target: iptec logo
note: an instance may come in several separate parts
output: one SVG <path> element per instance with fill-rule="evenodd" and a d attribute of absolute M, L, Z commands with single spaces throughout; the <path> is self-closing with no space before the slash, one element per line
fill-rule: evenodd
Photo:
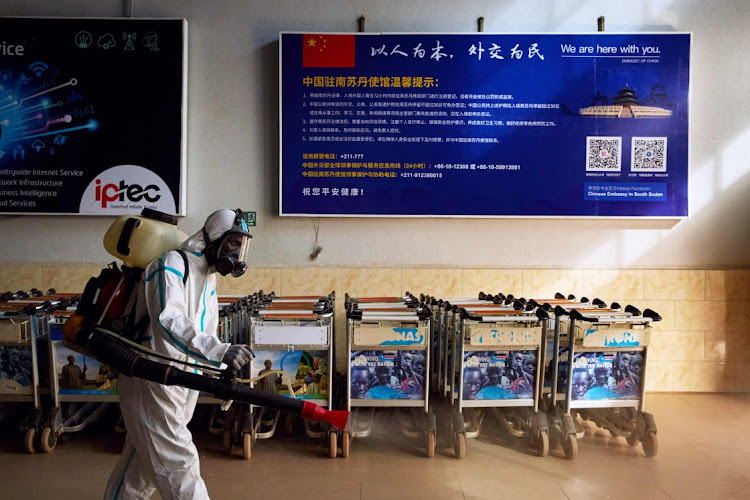
<path fill-rule="evenodd" d="M 118 215 L 138 213 L 144 208 L 149 208 L 172 214 L 176 213 L 176 205 L 171 191 L 162 178 L 152 171 L 138 165 L 120 165 L 107 169 L 95 177 L 90 183 L 84 192 L 80 203 L 80 213 L 85 214 Z"/>
<path fill-rule="evenodd" d="M 123 179 L 117 184 L 107 184 L 102 186 L 101 179 L 96 179 L 96 195 L 95 197 L 96 201 L 101 201 L 101 207 L 105 209 L 110 202 L 119 201 L 121 202 L 126 200 L 134 202 L 140 201 L 144 199 L 149 202 L 154 203 L 160 199 L 161 195 L 159 194 L 160 188 L 153 183 L 145 187 L 135 183 L 128 185 Z"/>

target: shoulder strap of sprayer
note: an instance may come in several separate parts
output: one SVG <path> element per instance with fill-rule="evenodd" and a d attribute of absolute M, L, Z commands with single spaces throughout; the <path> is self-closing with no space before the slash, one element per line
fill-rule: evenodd
<path fill-rule="evenodd" d="M 179 253 L 183 260 L 185 269 L 183 275 L 182 281 L 184 286 L 186 284 L 189 274 L 189 264 L 188 259 L 184 251 L 177 249 L 176 251 Z"/>

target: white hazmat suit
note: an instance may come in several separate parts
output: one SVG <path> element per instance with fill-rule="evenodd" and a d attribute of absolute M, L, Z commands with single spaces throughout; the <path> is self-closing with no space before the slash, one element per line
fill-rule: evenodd
<path fill-rule="evenodd" d="M 208 499 L 208 493 L 200 474 L 199 457 L 187 425 L 191 419 L 197 402 L 199 392 L 178 386 L 166 386 L 142 379 L 120 375 L 119 391 L 121 409 L 128 433 L 122 456 L 108 482 L 104 499 L 149 499 L 157 489 L 163 499 Z M 215 335 L 218 322 L 218 306 L 215 271 L 204 254 L 207 244 L 205 236 L 212 242 L 222 237 L 235 223 L 235 212 L 224 208 L 209 216 L 203 229 L 184 242 L 180 247 L 187 259 L 189 270 L 184 284 L 185 262 L 178 251 L 170 251 L 153 261 L 144 272 L 140 285 L 137 312 L 139 317 L 148 312 L 150 324 L 139 340 L 143 345 L 172 358 L 191 362 L 195 361 L 220 367 L 231 345 L 221 342 Z M 174 364 L 184 369 L 184 365 Z"/>

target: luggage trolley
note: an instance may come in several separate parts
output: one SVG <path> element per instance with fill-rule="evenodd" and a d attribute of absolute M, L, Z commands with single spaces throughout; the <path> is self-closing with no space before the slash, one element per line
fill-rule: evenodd
<path fill-rule="evenodd" d="M 41 450 L 48 453 L 54 450 L 59 440 L 64 439 L 68 435 L 82 430 L 105 414 L 111 403 L 119 403 L 118 386 L 119 372 L 111 367 L 65 346 L 61 329 L 68 317 L 75 312 L 75 308 L 71 303 L 69 307 L 54 311 L 50 323 L 50 354 L 49 358 L 50 386 L 50 406 L 45 416 L 41 437 Z M 114 428 L 120 432 L 124 432 L 124 427 L 119 421 Z"/>
<path fill-rule="evenodd" d="M 554 430 L 562 433 L 555 438 L 562 441 L 566 458 L 573 459 L 577 454 L 577 439 L 583 437 L 583 429 L 577 419 L 578 415 L 609 431 L 613 437 L 623 436 L 632 447 L 641 441 L 645 455 L 654 457 L 658 450 L 655 422 L 652 415 L 644 411 L 646 360 L 653 321 L 661 321 L 661 315 L 649 309 L 642 311 L 630 305 L 621 310 L 619 304 L 613 303 L 611 308 L 567 307 L 558 304 L 554 309 L 558 325 L 555 336 L 556 354 L 554 364 L 558 368 L 552 370 L 551 412 L 562 419 L 562 428 Z M 562 397 L 557 393 L 562 390 Z"/>
<path fill-rule="evenodd" d="M 324 296 L 298 296 L 276 297 L 273 293 L 265 295 L 260 291 L 252 302 L 252 313 L 249 318 L 250 330 L 249 343 L 254 352 L 254 358 L 251 362 L 249 384 L 253 387 L 306 400 L 330 409 L 333 404 L 331 377 L 334 363 L 333 321 L 335 293 Z M 279 411 L 258 407 L 250 436 L 250 446 L 256 439 L 268 439 L 274 435 L 281 416 Z M 323 422 L 313 422 L 303 420 L 307 435 L 312 438 L 328 438 L 329 455 L 334 458 L 337 454 L 338 440 L 337 431 Z M 294 425 L 294 415 L 286 415 L 284 422 L 285 432 L 292 433 Z"/>
<path fill-rule="evenodd" d="M 462 298 L 442 299 L 428 298 L 433 311 L 433 331 L 437 339 L 433 341 L 433 373 L 439 396 L 448 398 L 451 390 L 451 376 L 455 377 L 453 361 L 453 344 L 456 333 L 456 326 L 455 307 L 470 306 L 489 306 L 495 304 L 504 304 L 504 299 L 487 296 L 481 293 L 479 299 Z"/>
<path fill-rule="evenodd" d="M 479 434 L 485 414 L 488 410 L 513 437 L 526 438 L 533 444 L 538 455 L 545 456 L 550 448 L 546 415 L 539 410 L 539 389 L 541 382 L 542 339 L 546 329 L 548 314 L 541 308 L 516 309 L 519 303 L 499 305 L 491 303 L 487 305 L 474 305 L 454 306 L 454 321 L 456 325 L 455 351 L 451 382 L 451 402 L 457 410 L 451 421 L 455 456 L 460 459 L 465 455 L 466 438 L 473 438 Z"/>
<path fill-rule="evenodd" d="M 40 346 L 45 344 L 48 338 L 48 325 L 45 307 L 34 302 L 30 303 L 17 301 L 0 303 L 0 402 L 32 402 L 33 408 L 21 427 L 25 430 L 24 447 L 27 452 L 34 453 L 37 448 L 41 431 L 42 409 L 40 396 L 42 392 L 40 380 L 39 365 Z"/>
<path fill-rule="evenodd" d="M 402 433 L 408 437 L 417 438 L 426 437 L 426 454 L 430 459 L 434 456 L 436 440 L 436 417 L 429 407 L 430 365 L 430 327 L 432 313 L 426 305 L 418 302 L 414 296 L 405 297 L 347 298 L 347 410 L 353 411 L 346 431 L 342 433 L 342 457 L 348 457 L 351 443 L 355 437 L 367 437 L 371 432 L 375 408 L 395 407 L 400 419 Z M 360 408 L 369 408 L 369 412 L 359 412 Z M 408 417 L 401 409 L 410 409 Z"/>
<path fill-rule="evenodd" d="M 557 315 L 553 313 L 557 306 L 565 310 L 580 309 L 594 309 L 601 310 L 607 307 L 605 303 L 596 297 L 591 301 L 584 296 L 578 301 L 574 295 L 567 296 L 557 292 L 554 299 L 532 299 L 528 301 L 522 298 L 519 302 L 535 307 L 542 307 L 550 316 L 547 326 L 547 331 L 542 340 L 543 344 L 542 380 L 539 389 L 539 397 L 542 410 L 547 414 L 550 430 L 549 435 L 551 448 L 556 448 L 566 433 L 566 429 L 579 438 L 584 436 L 584 429 L 576 419 L 563 416 L 564 412 L 561 408 L 558 394 L 553 389 L 555 382 L 551 374 L 556 373 L 561 369 L 560 360 L 561 349 L 566 349 L 560 339 L 567 338 L 565 332 L 561 332 Z M 570 452 L 571 448 L 563 440 L 563 448 L 566 453 Z M 619 308 L 619 304 L 613 303 L 614 308 Z"/>
<path fill-rule="evenodd" d="M 217 297 L 219 310 L 219 320 L 217 330 L 217 337 L 224 343 L 247 343 L 248 334 L 243 336 L 241 330 L 242 326 L 241 319 L 246 316 L 242 314 L 247 306 L 247 297 L 235 295 L 221 295 Z M 208 429 L 211 434 L 223 436 L 223 445 L 226 451 L 231 453 L 233 441 L 232 433 L 234 420 L 232 418 L 226 419 L 227 415 L 234 416 L 234 411 L 232 407 L 226 412 L 219 411 L 224 402 L 209 394 L 201 393 L 198 399 L 198 404 L 207 404 L 212 405 L 209 418 Z M 238 431 L 233 434 L 242 436 Z M 241 405 L 240 409 L 246 408 L 245 405 Z M 240 442 L 234 444 L 242 446 Z"/>

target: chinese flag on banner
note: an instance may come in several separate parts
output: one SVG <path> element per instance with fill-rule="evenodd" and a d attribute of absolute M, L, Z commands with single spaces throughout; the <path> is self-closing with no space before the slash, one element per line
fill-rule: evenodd
<path fill-rule="evenodd" d="M 355 67 L 355 35 L 309 34 L 303 35 L 303 67 L 316 68 L 351 68 Z"/>

